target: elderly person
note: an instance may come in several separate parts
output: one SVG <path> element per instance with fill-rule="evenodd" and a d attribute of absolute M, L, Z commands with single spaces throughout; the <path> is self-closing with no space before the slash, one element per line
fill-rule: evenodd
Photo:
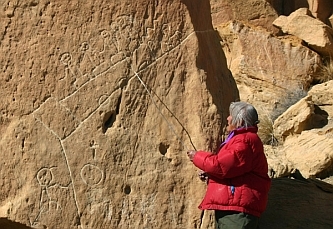
<path fill-rule="evenodd" d="M 215 210 L 216 229 L 226 229 L 230 228 L 235 229 L 256 229 L 259 225 L 259 218 L 266 207 L 271 181 L 268 175 L 268 164 L 264 152 L 263 145 L 257 134 L 258 115 L 256 109 L 250 104 L 243 102 L 232 102 L 229 108 L 230 114 L 227 119 L 228 123 L 227 130 L 229 134 L 227 138 L 221 145 L 216 155 L 209 152 L 191 150 L 187 152 L 188 156 L 195 166 L 202 170 L 207 177 L 208 184 L 205 196 L 199 208 L 203 210 Z"/>

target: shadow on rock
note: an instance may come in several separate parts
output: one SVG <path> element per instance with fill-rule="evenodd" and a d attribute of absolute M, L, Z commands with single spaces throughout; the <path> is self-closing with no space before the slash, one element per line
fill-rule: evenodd
<path fill-rule="evenodd" d="M 31 227 L 29 227 L 23 224 L 16 222 L 14 222 L 6 218 L 0 218 L 0 228 L 3 229 L 31 229 Z"/>
<path fill-rule="evenodd" d="M 330 212 L 333 212 L 333 186 L 329 184 L 316 179 L 302 179 L 278 178 L 272 180 L 272 186 L 269 195 L 269 199 L 267 209 L 262 215 L 260 225 L 260 229 L 293 229 L 297 228 L 308 229 L 318 228 L 325 229 L 329 229 L 333 228 L 333 222 Z"/>

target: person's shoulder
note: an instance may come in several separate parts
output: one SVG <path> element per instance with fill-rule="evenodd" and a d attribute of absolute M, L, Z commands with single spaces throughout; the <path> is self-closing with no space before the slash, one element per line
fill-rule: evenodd
<path fill-rule="evenodd" d="M 235 136 L 240 136 L 238 135 L 242 136 L 242 135 L 244 136 L 249 135 L 253 136 L 252 135 L 254 136 L 257 135 L 258 129 L 257 127 L 253 126 L 249 127 L 240 128 L 235 130 Z"/>
<path fill-rule="evenodd" d="M 240 132 L 235 135 L 235 140 L 243 141 L 248 142 L 261 142 L 260 137 L 259 137 L 255 128 L 249 128 L 245 129 L 245 127 L 243 130 L 239 131 Z"/>

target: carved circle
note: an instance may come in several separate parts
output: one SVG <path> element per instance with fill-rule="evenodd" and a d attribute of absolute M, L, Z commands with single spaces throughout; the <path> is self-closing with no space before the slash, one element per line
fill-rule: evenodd
<path fill-rule="evenodd" d="M 60 57 L 60 62 L 65 65 L 70 65 L 72 58 L 70 53 L 66 52 L 67 53 L 63 53 Z"/>
<path fill-rule="evenodd" d="M 104 38 L 109 38 L 110 37 L 110 33 L 106 30 L 104 30 L 101 32 L 101 36 Z"/>
<path fill-rule="evenodd" d="M 87 42 L 83 42 L 80 47 L 80 50 L 84 52 L 88 50 L 89 48 L 89 43 Z"/>
<path fill-rule="evenodd" d="M 38 183 L 42 186 L 49 186 L 53 179 L 53 175 L 51 170 L 48 168 L 44 168 L 40 169 L 37 173 L 37 177 Z"/>
<path fill-rule="evenodd" d="M 85 184 L 92 186 L 97 185 L 101 183 L 103 179 L 103 172 L 100 168 L 95 165 L 91 164 L 87 164 L 82 167 L 80 175 Z"/>

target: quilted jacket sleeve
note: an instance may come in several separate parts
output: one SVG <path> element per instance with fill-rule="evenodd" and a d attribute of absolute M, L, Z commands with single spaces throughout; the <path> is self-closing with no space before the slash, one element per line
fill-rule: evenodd
<path fill-rule="evenodd" d="M 236 177 L 248 172 L 252 170 L 253 158 L 254 156 L 251 149 L 251 146 L 245 142 L 243 138 L 235 137 L 229 142 L 220 150 L 218 154 L 212 154 L 207 152 L 199 151 L 196 153 L 193 159 L 193 162 L 195 166 L 204 171 L 210 175 L 221 179 L 228 178 Z"/>

